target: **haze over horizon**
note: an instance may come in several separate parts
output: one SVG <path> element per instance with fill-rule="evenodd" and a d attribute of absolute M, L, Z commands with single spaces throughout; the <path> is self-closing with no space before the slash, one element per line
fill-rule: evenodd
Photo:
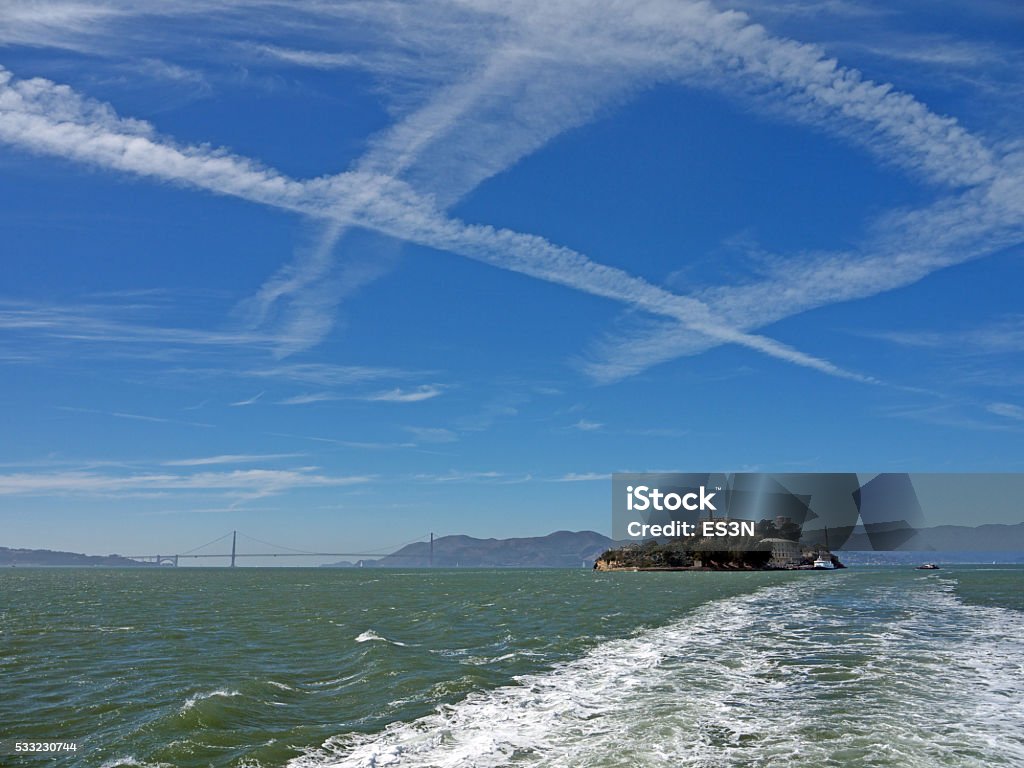
<path fill-rule="evenodd" d="M 1024 8 L 998 0 L 942 6 L 868 1 L 557 3 L 242 3 L 235 0 L 169 0 L 152 9 L 131 0 L 44 2 L 10 1 L 0 18 L 0 373 L 3 383 L 0 459 L 0 546 L 112 552 L 184 551 L 231 529 L 294 547 L 337 551 L 394 548 L 429 533 L 497 537 L 542 535 L 559 529 L 609 531 L 609 474 L 624 471 L 806 471 L 1019 472 L 1022 468 L 1024 312 L 1020 299 L 1024 206 Z"/>

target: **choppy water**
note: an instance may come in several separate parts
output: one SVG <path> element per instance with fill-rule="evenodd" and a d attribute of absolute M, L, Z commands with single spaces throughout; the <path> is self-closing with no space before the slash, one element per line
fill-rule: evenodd
<path fill-rule="evenodd" d="M 78 740 L 78 754 L 29 759 L 0 754 L 0 764 L 111 766 L 291 766 L 704 766 L 1023 766 L 1024 753 L 1024 567 L 957 566 L 930 573 L 901 568 L 861 568 L 831 573 L 594 573 L 583 571 L 399 571 L 283 569 L 15 570 L 0 572 L 0 739 Z"/>

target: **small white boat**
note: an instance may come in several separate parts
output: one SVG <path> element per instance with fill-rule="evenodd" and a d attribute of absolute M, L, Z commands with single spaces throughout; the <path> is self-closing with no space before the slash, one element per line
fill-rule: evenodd
<path fill-rule="evenodd" d="M 828 541 L 828 530 L 825 526 L 824 531 L 825 546 L 824 549 L 819 549 L 816 559 L 813 562 L 813 569 L 824 570 L 832 570 L 836 568 L 835 562 L 833 562 Z"/>

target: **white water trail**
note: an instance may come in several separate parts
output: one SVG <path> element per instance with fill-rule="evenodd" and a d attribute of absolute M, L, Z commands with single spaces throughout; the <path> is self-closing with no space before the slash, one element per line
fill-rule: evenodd
<path fill-rule="evenodd" d="M 766 766 L 846 765 L 911 767 L 1024 765 L 1024 616 L 1006 609 L 964 605 L 953 595 L 950 581 L 913 576 L 904 584 L 863 585 L 860 573 L 820 574 L 705 605 L 672 624 L 601 644 L 582 657 L 548 672 L 521 676 L 515 684 L 479 693 L 413 722 L 393 724 L 377 734 L 344 734 L 289 762 L 291 768 L 378 768 L 382 767 L 485 768 L 508 765 L 557 767 Z"/>

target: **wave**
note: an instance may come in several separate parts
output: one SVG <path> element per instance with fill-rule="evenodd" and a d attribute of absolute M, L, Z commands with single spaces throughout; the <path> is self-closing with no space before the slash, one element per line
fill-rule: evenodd
<path fill-rule="evenodd" d="M 214 698 L 229 698 L 241 695 L 240 691 L 219 689 L 213 691 L 194 694 L 188 697 L 179 711 L 182 714 L 187 713 L 203 701 Z"/>
<path fill-rule="evenodd" d="M 356 643 L 361 643 L 377 641 L 389 643 L 396 646 L 407 647 L 406 643 L 394 640 L 391 640 L 378 634 L 371 629 L 363 632 L 355 638 Z"/>
<path fill-rule="evenodd" d="M 126 756 L 109 760 L 101 764 L 100 768 L 175 768 L 170 763 L 156 763 L 141 761 L 133 756 Z"/>
<path fill-rule="evenodd" d="M 909 767 L 1024 765 L 1024 617 L 1006 609 L 962 604 L 947 581 L 872 581 L 872 576 L 846 573 L 795 581 L 704 605 L 677 622 L 598 645 L 582 657 L 548 672 L 519 676 L 514 684 L 475 694 L 412 722 L 392 724 L 377 734 L 344 733 L 292 760 L 290 768 L 464 767 L 594 765 L 674 766 L 856 764 Z"/>

